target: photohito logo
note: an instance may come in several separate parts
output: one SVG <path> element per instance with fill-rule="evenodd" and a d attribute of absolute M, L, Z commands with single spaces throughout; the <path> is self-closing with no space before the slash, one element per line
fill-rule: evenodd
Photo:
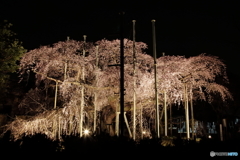
<path fill-rule="evenodd" d="M 211 151 L 210 154 L 211 157 L 218 156 L 238 156 L 238 152 L 217 152 Z"/>
<path fill-rule="evenodd" d="M 210 154 L 211 157 L 214 157 L 215 156 L 215 152 L 213 151 L 211 151 Z"/>

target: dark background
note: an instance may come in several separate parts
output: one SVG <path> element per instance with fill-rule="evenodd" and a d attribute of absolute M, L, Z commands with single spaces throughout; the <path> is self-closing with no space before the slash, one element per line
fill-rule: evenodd
<path fill-rule="evenodd" d="M 227 66 L 230 83 L 229 88 L 235 99 L 229 106 L 234 106 L 229 115 L 240 115 L 239 105 L 240 103 L 239 99 L 240 95 L 239 88 L 240 74 L 239 70 L 240 66 L 240 6 L 237 0 L 179 0 L 137 1 L 133 0 L 123 1 L 106 1 L 96 0 L 98 1 L 84 0 L 72 1 L 40 0 L 31 1 L 23 0 L 0 0 L 0 16 L 1 20 L 5 19 L 13 24 L 12 30 L 17 33 L 17 38 L 23 42 L 23 46 L 28 50 L 38 48 L 42 45 L 50 45 L 57 42 L 66 40 L 68 35 L 70 39 L 79 40 L 83 40 L 83 35 L 87 35 L 87 41 L 95 42 L 104 38 L 111 40 L 120 38 L 119 34 L 120 26 L 120 19 L 119 12 L 125 11 L 124 20 L 124 37 L 132 40 L 132 20 L 136 19 L 136 40 L 144 42 L 148 44 L 149 48 L 146 52 L 152 56 L 152 31 L 151 20 L 155 19 L 157 47 L 158 58 L 163 51 L 167 55 L 183 55 L 187 57 L 194 56 L 204 53 L 210 55 L 219 56 Z M 208 118 L 214 118 L 217 112 L 208 109 L 210 106 L 202 106 L 195 110 L 199 115 L 195 114 L 197 118 L 202 117 L 206 120 Z M 220 109 L 220 114 L 225 116 L 223 112 L 229 109 Z"/>
<path fill-rule="evenodd" d="M 239 60 L 240 42 L 240 11 L 238 2 L 231 0 L 198 0 L 186 1 L 182 0 L 136 1 L 93 1 L 89 0 L 81 1 L 61 1 L 49 0 L 33 1 L 1 0 L 0 5 L 0 17 L 7 20 L 13 24 L 12 30 L 17 33 L 17 38 L 23 42 L 23 46 L 29 50 L 37 48 L 43 45 L 50 45 L 59 41 L 66 40 L 68 35 L 72 39 L 79 40 L 83 40 L 83 35 L 87 35 L 87 41 L 96 41 L 105 38 L 109 40 L 119 38 L 120 20 L 119 12 L 124 10 L 125 14 L 124 18 L 125 38 L 132 38 L 132 20 L 136 19 L 136 40 L 144 42 L 148 44 L 149 48 L 146 52 L 152 54 L 152 25 L 151 20 L 156 19 L 156 28 L 157 50 L 159 57 L 163 51 L 168 55 L 185 55 L 186 57 L 198 55 L 202 53 L 206 53 L 210 55 L 219 56 L 226 64 L 231 74 L 240 76 L 239 70 L 240 66 Z"/>

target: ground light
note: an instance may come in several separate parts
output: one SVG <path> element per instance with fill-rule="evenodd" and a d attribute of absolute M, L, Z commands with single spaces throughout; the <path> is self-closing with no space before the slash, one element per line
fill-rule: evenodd
<path fill-rule="evenodd" d="M 87 129 L 84 130 L 84 135 L 89 135 L 90 131 Z"/>

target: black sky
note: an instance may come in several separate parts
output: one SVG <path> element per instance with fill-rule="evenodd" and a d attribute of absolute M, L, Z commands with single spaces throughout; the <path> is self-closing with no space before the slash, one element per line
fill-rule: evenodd
<path fill-rule="evenodd" d="M 151 54 L 152 40 L 151 20 L 156 18 L 156 28 L 157 50 L 158 54 L 164 52 L 168 55 L 177 55 L 194 56 L 203 53 L 218 56 L 224 60 L 231 72 L 240 76 L 239 70 L 240 66 L 239 60 L 240 56 L 240 7 L 237 1 L 225 0 L 195 0 L 189 1 L 179 0 L 139 1 L 92 1 L 88 0 L 82 1 L 57 1 L 53 0 L 45 1 L 33 1 L 1 0 L 0 5 L 0 15 L 1 19 L 6 19 L 13 24 L 13 29 L 18 35 L 18 39 L 22 41 L 25 48 L 29 50 L 37 48 L 41 45 L 48 45 L 65 40 L 69 35 L 71 39 L 82 40 L 82 35 L 87 35 L 87 40 L 94 42 L 103 38 L 112 39 L 120 38 L 118 34 L 120 26 L 119 23 L 119 11 L 125 11 L 125 37 L 132 39 L 132 20 L 136 19 L 136 40 L 147 43 L 149 47 L 149 54 Z"/>

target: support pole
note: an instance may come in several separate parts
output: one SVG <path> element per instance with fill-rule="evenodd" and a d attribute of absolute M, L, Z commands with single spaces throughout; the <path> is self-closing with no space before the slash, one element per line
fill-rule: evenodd
<path fill-rule="evenodd" d="M 115 127 L 115 133 L 118 137 L 119 135 L 119 116 L 120 112 L 116 112 L 116 118 L 115 122 L 116 120 Z"/>
<path fill-rule="evenodd" d="M 157 85 L 157 70 L 156 55 L 156 44 L 155 29 L 155 20 L 152 20 L 152 28 L 153 44 L 153 49 L 154 65 L 154 71 L 155 87 L 155 110 L 156 114 L 155 121 L 156 128 L 155 126 L 156 134 L 156 138 L 160 138 L 159 125 L 159 115 L 158 100 Z"/>
<path fill-rule="evenodd" d="M 187 86 L 185 82 L 184 86 L 185 92 L 185 109 L 186 121 L 186 125 L 187 139 L 189 140 L 190 139 L 189 126 L 189 110 L 188 101 Z"/>
<path fill-rule="evenodd" d="M 165 121 L 165 136 L 168 136 L 168 129 L 167 116 L 167 110 L 166 97 L 166 91 L 164 91 L 164 113 L 165 117 L 164 115 Z"/>
<path fill-rule="evenodd" d="M 190 95 L 190 101 L 191 115 L 191 123 L 192 135 L 192 139 L 194 139 L 195 134 L 194 129 L 195 131 L 195 126 L 194 128 L 195 124 L 194 119 L 193 104 L 193 95 L 192 88 L 191 86 Z"/>
<path fill-rule="evenodd" d="M 57 98 L 58 86 L 58 81 L 56 81 L 55 95 L 54 104 L 54 109 L 56 109 L 57 102 Z"/>
<path fill-rule="evenodd" d="M 168 124 L 167 120 L 168 122 L 167 109 L 167 103 L 166 96 L 166 92 L 164 89 L 163 93 L 164 91 L 164 116 L 165 120 L 164 118 L 165 128 L 165 136 L 168 136 Z M 163 70 L 163 73 L 161 74 L 165 75 L 165 69 L 164 71 L 165 67 Z M 165 56 L 165 52 L 162 52 L 162 56 Z M 164 62 L 164 68 L 165 66 L 165 60 Z"/>
<path fill-rule="evenodd" d="M 143 139 L 143 115 L 142 117 L 143 111 L 142 105 L 141 103 L 140 112 L 140 129 L 141 139 Z"/>
<path fill-rule="evenodd" d="M 136 76 L 135 78 L 136 74 L 136 58 L 135 43 L 135 24 L 136 20 L 131 21 L 133 22 L 133 80 L 134 78 L 133 87 L 133 140 L 135 140 L 136 136 Z"/>
<path fill-rule="evenodd" d="M 120 130 L 120 137 L 123 137 L 124 135 L 124 42 L 123 29 L 124 12 L 120 12 L 121 20 L 121 28 L 120 33 L 121 31 L 120 36 L 121 36 L 120 41 L 120 124 L 121 122 L 120 128 L 121 132 Z"/>
<path fill-rule="evenodd" d="M 169 108 L 170 112 L 170 134 L 172 137 L 172 131 L 173 127 L 172 120 L 172 104 L 170 102 L 170 110 Z"/>
<path fill-rule="evenodd" d="M 223 141 L 223 137 L 222 124 L 220 124 L 220 140 Z"/>
<path fill-rule="evenodd" d="M 81 95 L 81 99 L 80 114 L 80 123 L 79 127 L 80 137 L 82 137 L 83 129 L 83 116 L 84 100 L 84 86 L 82 85 Z M 85 66 L 83 64 L 82 73 L 82 81 L 85 82 L 85 72 L 84 74 L 85 70 Z M 88 36 L 84 35 L 83 38 L 84 36 L 84 45 L 83 54 L 83 58 L 85 58 L 85 49 L 86 37 Z"/>
<path fill-rule="evenodd" d="M 97 114 L 97 107 L 96 103 L 97 99 L 97 93 L 95 93 L 94 98 L 94 121 L 93 128 L 93 132 L 96 133 L 96 128 Z M 98 67 L 98 46 L 96 46 L 96 70 Z M 97 84 L 98 80 L 98 74 L 96 74 L 96 87 L 98 86 L 98 82 Z"/>
<path fill-rule="evenodd" d="M 124 119 L 129 133 L 129 136 L 132 137 L 132 135 L 128 122 L 126 115 L 126 112 L 124 112 Z"/>
<path fill-rule="evenodd" d="M 65 62 L 64 71 L 64 80 L 66 80 L 67 76 L 67 61 Z"/>

